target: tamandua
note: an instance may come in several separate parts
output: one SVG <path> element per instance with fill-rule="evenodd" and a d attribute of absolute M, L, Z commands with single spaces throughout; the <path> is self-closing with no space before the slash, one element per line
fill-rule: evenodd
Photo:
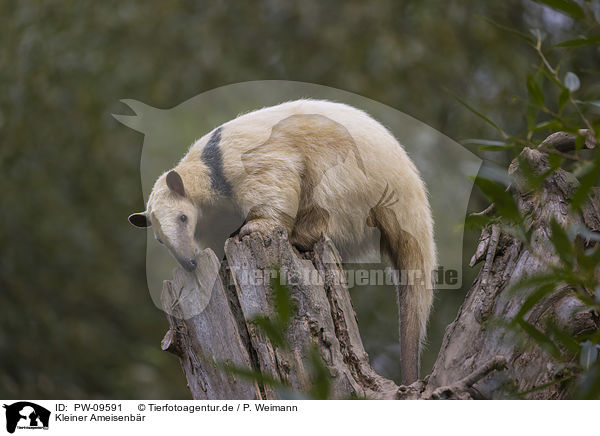
<path fill-rule="evenodd" d="M 199 222 L 225 199 L 233 202 L 246 221 L 239 231 L 240 238 L 255 231 L 267 235 L 276 227 L 284 227 L 290 236 L 290 241 L 301 249 L 308 249 L 325 233 L 339 246 L 354 246 L 360 251 L 373 227 L 380 232 L 380 248 L 390 267 L 398 271 L 418 271 L 421 278 L 398 286 L 402 382 L 409 385 L 418 378 L 420 349 L 426 336 L 426 326 L 432 304 L 433 290 L 432 276 L 436 261 L 432 216 L 425 186 L 415 166 L 399 143 L 387 129 L 364 112 L 348 105 L 320 100 L 302 99 L 244 114 L 218 127 L 194 143 L 175 168 L 162 174 L 157 180 L 149 197 L 146 211 L 132 214 L 128 220 L 137 227 L 153 227 L 156 238 L 165 245 L 185 269 L 194 271 L 199 250 L 196 234 Z"/>

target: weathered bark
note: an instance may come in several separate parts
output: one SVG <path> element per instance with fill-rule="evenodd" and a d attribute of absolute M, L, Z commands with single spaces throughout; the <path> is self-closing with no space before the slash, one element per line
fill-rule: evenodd
<path fill-rule="evenodd" d="M 301 255 L 290 245 L 285 231 L 280 230 L 265 240 L 258 235 L 247 236 L 241 241 L 236 238 L 229 239 L 225 246 L 226 258 L 221 267 L 219 277 L 212 290 L 211 302 L 201 313 L 186 320 L 180 319 L 181 311 L 169 316 L 171 328 L 163 341 L 163 348 L 173 352 L 179 356 L 194 398 L 201 399 L 249 398 L 264 399 L 278 398 L 281 394 L 268 383 L 257 383 L 245 381 L 220 367 L 220 363 L 229 363 L 260 372 L 267 377 L 287 384 L 293 389 L 304 393 L 311 388 L 311 377 L 307 363 L 311 347 L 316 347 L 329 370 L 332 382 L 332 395 L 337 398 L 352 397 L 394 397 L 397 387 L 394 383 L 378 375 L 370 366 L 361 339 L 347 289 L 343 284 L 343 274 L 338 253 L 326 237 L 318 242 L 312 252 Z M 252 320 L 259 316 L 273 316 L 269 279 L 263 281 L 263 272 L 268 273 L 276 264 L 288 278 L 288 287 L 298 312 L 288 329 L 289 350 L 275 348 Z M 174 281 L 166 282 L 163 292 L 163 304 L 178 308 L 191 303 L 185 300 L 177 300 L 174 290 L 184 287 L 196 290 L 187 294 L 192 296 L 207 294 L 196 282 L 195 276 L 205 273 L 207 268 L 219 268 L 215 256 L 210 265 L 202 265 L 203 270 L 191 275 L 177 268 Z"/>
<path fill-rule="evenodd" d="M 510 166 L 509 171 L 515 181 L 511 189 L 517 199 L 520 212 L 526 219 L 526 225 L 533 230 L 530 247 L 525 247 L 519 239 L 502 230 L 498 224 L 483 229 L 476 252 L 471 260 L 471 266 L 481 261 L 484 263 L 459 312 L 457 319 L 447 327 L 441 349 L 429 380 L 428 388 L 448 384 L 471 373 L 481 362 L 500 354 L 507 360 L 507 370 L 496 372 L 474 384 L 472 396 L 485 398 L 500 397 L 518 392 L 526 392 L 561 379 L 564 375 L 556 371 L 558 363 L 531 339 L 504 325 L 513 319 L 535 288 L 523 289 L 511 293 L 511 287 L 523 279 L 547 272 L 550 266 L 559 264 L 559 258 L 550 240 L 552 218 L 563 226 L 579 225 L 595 231 L 600 229 L 600 198 L 596 190 L 584 207 L 582 214 L 570 212 L 569 201 L 578 185 L 576 177 L 560 168 L 545 179 L 541 191 L 529 190 L 518 163 L 524 160 L 538 176 L 550 168 L 547 156 L 543 151 L 526 148 Z M 576 336 L 598 329 L 598 316 L 578 299 L 572 287 L 557 283 L 557 289 L 529 310 L 525 320 L 543 332 L 548 322 Z M 531 393 L 526 398 L 549 399 L 566 398 L 567 386 L 563 383 L 556 383 Z M 567 150 L 567 142 L 560 140 L 561 149 Z M 572 149 L 574 136 L 570 144 Z"/>
<path fill-rule="evenodd" d="M 499 397 L 532 389 L 556 380 L 555 361 L 535 343 L 503 325 L 514 317 L 532 290 L 510 291 L 511 285 L 523 278 L 545 270 L 558 259 L 548 238 L 552 217 L 563 225 L 580 224 L 592 230 L 600 230 L 600 195 L 593 196 L 581 215 L 568 212 L 568 202 L 578 182 L 570 173 L 558 170 L 546 180 L 540 195 L 530 192 L 522 181 L 517 160 L 509 170 L 516 178 L 512 188 L 521 210 L 534 230 L 530 249 L 496 225 L 484 229 L 472 263 L 485 261 L 455 320 L 446 330 L 442 346 L 431 375 L 408 386 L 400 386 L 380 376 L 372 369 L 362 343 L 337 250 L 326 236 L 310 252 L 300 253 L 290 245 L 286 233 L 281 229 L 266 239 L 254 234 L 241 240 L 236 237 L 228 239 L 221 267 L 211 251 L 193 275 L 177 268 L 174 280 L 165 282 L 162 304 L 173 309 L 168 317 L 171 327 L 163 341 L 163 348 L 178 355 L 194 399 L 271 399 L 288 397 L 289 391 L 278 387 L 280 382 L 298 392 L 308 392 L 313 384 L 308 354 L 316 348 L 331 377 L 331 395 L 336 398 L 423 399 L 455 398 L 460 399 Z M 527 321 L 543 330 L 548 318 L 576 335 L 598 328 L 598 316 L 584 307 L 569 287 L 559 285 L 558 290 L 533 307 L 527 314 Z M 297 310 L 286 336 L 289 347 L 275 347 L 252 320 L 259 316 L 274 316 L 273 299 L 268 280 L 248 280 L 256 274 L 261 276 L 276 264 L 288 278 L 288 288 Z M 526 149 L 521 156 L 540 175 L 549 167 L 544 148 L 538 150 Z M 565 398 L 565 385 L 558 383 L 530 394 L 528 398 Z M 224 364 L 260 373 L 265 379 L 250 380 L 223 368 Z M 213 287 L 202 283 L 202 277 L 218 275 Z M 206 298 L 211 299 L 204 310 L 196 310 Z M 560 147 L 565 150 L 567 141 L 561 136 Z M 552 146 L 551 138 L 543 146 Z M 493 206 L 484 213 L 493 213 Z"/>

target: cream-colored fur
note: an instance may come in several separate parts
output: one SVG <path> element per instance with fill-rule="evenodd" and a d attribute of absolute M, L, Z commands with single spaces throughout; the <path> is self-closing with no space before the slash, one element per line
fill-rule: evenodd
<path fill-rule="evenodd" d="M 400 289 L 401 332 L 403 356 L 403 382 L 412 382 L 417 376 L 419 346 L 425 338 L 427 321 L 432 303 L 432 274 L 436 260 L 432 220 L 426 189 L 416 168 L 404 150 L 387 129 L 362 111 L 344 104 L 314 100 L 298 100 L 244 114 L 222 125 L 219 149 L 222 156 L 222 173 L 231 186 L 234 199 L 248 223 L 241 231 L 242 235 L 255 231 L 267 233 L 277 224 L 286 227 L 293 241 L 306 248 L 325 230 L 338 246 L 361 247 L 376 226 L 381 232 L 381 247 L 395 269 L 418 269 L 423 271 L 424 281 Z M 175 222 L 183 210 L 194 223 L 203 212 L 218 200 L 219 194 L 212 188 L 207 166 L 201 158 L 212 132 L 195 142 L 174 169 L 183 179 L 186 193 L 185 197 L 173 193 L 166 185 L 166 172 L 158 179 L 150 196 L 146 213 L 164 243 L 180 257 L 188 257 L 197 250 L 188 232 L 182 231 Z"/>

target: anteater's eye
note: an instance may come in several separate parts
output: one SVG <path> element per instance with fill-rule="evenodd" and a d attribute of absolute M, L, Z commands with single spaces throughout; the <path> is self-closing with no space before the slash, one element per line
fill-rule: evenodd
<path fill-rule="evenodd" d="M 187 216 L 184 214 L 179 217 L 180 221 L 185 223 L 187 220 Z"/>
<path fill-rule="evenodd" d="M 156 238 L 157 241 L 161 244 L 163 244 L 163 242 L 160 238 Z"/>

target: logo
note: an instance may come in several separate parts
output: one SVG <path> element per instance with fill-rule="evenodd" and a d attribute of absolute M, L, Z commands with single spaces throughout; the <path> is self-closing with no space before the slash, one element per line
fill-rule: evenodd
<path fill-rule="evenodd" d="M 50 416 L 51 412 L 43 407 L 31 402 L 22 401 L 7 405 L 2 405 L 6 410 L 6 428 L 9 433 L 14 433 L 16 429 L 48 429 Z"/>

